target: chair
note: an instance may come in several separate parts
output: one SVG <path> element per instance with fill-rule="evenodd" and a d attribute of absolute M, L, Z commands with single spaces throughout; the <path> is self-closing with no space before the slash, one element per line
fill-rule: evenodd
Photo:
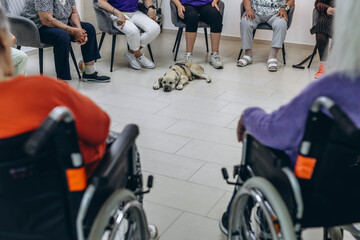
<path fill-rule="evenodd" d="M 171 20 L 175 27 L 178 27 L 178 30 L 175 42 L 173 48 L 172 52 L 174 52 L 176 47 L 175 58 L 174 56 L 174 61 L 176 61 L 179 48 L 181 40 L 183 30 L 186 26 L 185 22 L 178 16 L 177 8 L 175 4 L 171 1 L 170 0 L 171 16 Z M 206 45 L 207 52 L 209 52 L 208 42 L 207 29 L 208 28 L 210 28 L 210 26 L 204 22 L 203 21 L 199 21 L 198 26 L 200 28 L 204 28 L 204 32 Z M 224 9 L 224 2 L 219 0 L 218 4 L 220 11 L 220 12 L 223 17 Z"/>
<path fill-rule="evenodd" d="M 32 21 L 28 19 L 21 16 L 20 15 L 25 4 L 25 0 L 20 0 L 16 1 L 10 0 L 3 0 L 5 5 L 6 13 L 6 17 L 7 15 L 10 25 L 12 34 L 17 38 L 17 47 L 20 51 L 22 45 L 23 46 L 38 48 L 39 50 L 39 60 L 40 74 L 43 74 L 43 49 L 47 48 L 52 46 L 41 42 L 40 35 L 36 26 Z M 72 47 L 70 47 L 70 51 L 71 57 L 75 66 L 79 79 L 81 79 L 80 71 L 79 71 L 77 63 Z"/>
<path fill-rule="evenodd" d="M 114 54 L 115 53 L 116 39 L 117 35 L 125 35 L 125 34 L 121 32 L 113 26 L 112 21 L 108 12 L 102 9 L 98 6 L 98 0 L 93 0 L 93 7 L 95 11 L 98 25 L 99 28 L 102 33 L 99 45 L 99 52 L 101 48 L 106 34 L 106 33 L 112 35 L 112 42 L 111 61 L 110 72 L 114 71 L 113 70 Z M 147 47 L 152 61 L 154 62 L 154 60 L 150 44 L 148 44 Z M 143 4 L 139 4 L 139 9 L 144 9 Z M 129 50 L 129 45 L 128 48 Z"/>
<path fill-rule="evenodd" d="M 109 147 L 105 156 L 90 179 L 86 179 L 86 175 L 80 150 L 73 116 L 69 110 L 64 107 L 56 107 L 37 130 L 5 139 L 0 139 L 0 206 L 1 210 L 0 223 L 0 239 L 25 240 L 55 239 L 88 240 L 113 239 L 120 227 L 124 233 L 137 239 L 149 240 L 146 218 L 142 206 L 138 200 L 145 193 L 142 189 L 142 177 L 136 166 L 138 161 L 135 140 L 138 134 L 138 128 L 134 125 L 128 125 Z M 123 225 L 126 218 L 129 228 Z M 150 179 L 148 186 L 152 185 L 152 177 Z M 109 238 L 103 238 L 105 231 Z"/>
<path fill-rule="evenodd" d="M 295 11 L 295 6 L 292 6 L 288 12 L 288 17 L 287 28 L 289 29 L 291 25 L 293 17 L 294 9 Z M 254 30 L 253 35 L 254 38 L 256 31 L 258 29 L 265 30 L 272 30 L 272 28 L 269 24 L 265 23 L 262 23 L 257 26 L 257 29 Z M 282 49 L 284 65 L 286 65 L 286 57 L 285 46 L 283 43 Z M 245 12 L 245 8 L 242 2 L 240 5 L 241 16 L 240 14 L 240 22 L 242 18 L 242 17 Z M 240 59 L 243 51 L 243 49 L 241 49 L 237 60 Z"/>
<path fill-rule="evenodd" d="M 312 26 L 315 26 L 318 20 L 319 15 L 320 15 L 319 11 L 315 8 L 313 10 L 313 21 Z M 311 65 L 315 55 L 316 55 L 317 51 L 317 46 L 315 45 L 313 52 L 311 56 L 310 61 L 308 65 L 308 67 L 309 69 Z"/>
<path fill-rule="evenodd" d="M 271 239 L 285 239 L 290 240 L 301 239 L 301 233 L 304 228 L 315 227 L 324 227 L 324 240 L 328 240 L 328 234 L 334 239 L 342 239 L 342 229 L 346 229 L 355 236 L 360 237 L 360 228 L 352 223 L 360 222 L 360 213 L 358 184 L 360 180 L 360 167 L 359 163 L 360 149 L 360 131 L 343 111 L 330 99 L 326 97 L 318 97 L 309 111 L 303 138 L 299 149 L 299 153 L 294 172 L 290 170 L 290 160 L 284 152 L 264 146 L 252 136 L 247 133 L 244 140 L 243 157 L 241 164 L 234 167 L 234 176 L 239 176 L 235 184 L 238 191 L 233 199 L 229 221 L 229 239 L 239 239 L 239 236 L 251 236 L 258 230 L 257 234 L 271 236 Z M 253 212 L 258 226 L 250 226 L 251 212 Z M 229 183 L 226 169 L 222 169 L 224 177 Z M 324 110 L 329 113 L 331 117 L 323 111 Z"/>

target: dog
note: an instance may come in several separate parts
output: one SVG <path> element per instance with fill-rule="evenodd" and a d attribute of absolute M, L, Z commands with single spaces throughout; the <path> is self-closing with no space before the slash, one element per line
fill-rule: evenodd
<path fill-rule="evenodd" d="M 173 90 L 173 89 L 182 90 L 186 84 L 195 79 L 204 79 L 208 83 L 212 82 L 210 76 L 204 73 L 204 69 L 198 64 L 193 62 L 188 62 L 186 63 L 177 63 L 171 66 L 166 73 L 155 82 L 153 88 L 154 90 L 158 90 L 163 87 L 164 92 L 169 92 Z"/>

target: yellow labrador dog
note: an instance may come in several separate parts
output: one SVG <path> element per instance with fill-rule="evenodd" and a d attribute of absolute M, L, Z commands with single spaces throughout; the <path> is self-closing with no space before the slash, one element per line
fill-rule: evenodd
<path fill-rule="evenodd" d="M 206 82 L 209 83 L 211 82 L 210 76 L 204 73 L 204 69 L 198 64 L 193 62 L 189 62 L 185 63 L 177 63 L 171 66 L 162 78 L 161 76 L 155 83 L 153 87 L 154 90 L 158 90 L 162 87 L 165 92 L 169 92 L 173 90 L 173 89 L 182 90 L 184 86 L 194 79 L 205 79 Z"/>

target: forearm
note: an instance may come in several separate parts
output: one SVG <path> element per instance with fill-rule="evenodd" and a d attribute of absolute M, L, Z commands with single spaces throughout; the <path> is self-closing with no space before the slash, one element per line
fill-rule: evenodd
<path fill-rule="evenodd" d="M 116 15 L 116 13 L 120 13 L 122 11 L 120 11 L 115 8 L 110 4 L 106 1 L 108 0 L 99 0 L 98 2 L 98 6 L 108 12 L 112 14 Z"/>
<path fill-rule="evenodd" d="M 151 0 L 144 0 L 143 2 L 146 8 L 149 8 L 149 6 L 153 5 L 153 1 Z"/>
<path fill-rule="evenodd" d="M 76 8 L 76 6 L 73 6 L 72 11 L 72 13 L 69 20 L 70 25 L 76 28 L 81 28 L 81 22 L 79 14 Z"/>
<path fill-rule="evenodd" d="M 286 3 L 287 6 L 291 7 L 295 5 L 295 0 L 288 0 Z"/>
<path fill-rule="evenodd" d="M 177 7 L 178 8 L 182 6 L 181 2 L 178 0 L 172 0 L 172 1 Z"/>
<path fill-rule="evenodd" d="M 315 8 L 321 13 L 326 13 L 328 8 L 330 7 L 329 5 L 320 0 L 317 0 L 315 3 Z"/>
<path fill-rule="evenodd" d="M 252 10 L 251 1 L 249 0 L 243 0 L 243 4 L 246 11 Z"/>
<path fill-rule="evenodd" d="M 52 28 L 57 27 L 55 28 L 60 28 L 66 31 L 70 34 L 72 27 L 69 26 L 54 18 L 52 14 L 53 13 L 43 12 L 39 11 L 40 20 L 42 25 Z"/>

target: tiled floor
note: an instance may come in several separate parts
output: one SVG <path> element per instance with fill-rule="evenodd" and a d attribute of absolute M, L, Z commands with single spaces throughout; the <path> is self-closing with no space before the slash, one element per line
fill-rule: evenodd
<path fill-rule="evenodd" d="M 265 64 L 270 45 L 262 43 L 254 44 L 254 63 L 246 68 L 236 67 L 236 60 L 241 43 L 237 40 L 221 40 L 221 56 L 224 63 L 224 70 L 215 70 L 208 64 L 209 54 L 206 54 L 203 34 L 199 36 L 195 47 L 194 60 L 202 65 L 213 81 L 209 84 L 202 80 L 193 81 L 181 91 L 175 91 L 168 93 L 153 90 L 152 86 L 155 80 L 162 75 L 173 62 L 173 55 L 171 51 L 175 38 L 175 32 L 161 34 L 152 45 L 156 66 L 154 70 L 144 70 L 137 71 L 129 68 L 127 63 L 122 56 L 126 47 L 125 38 L 118 39 L 114 71 L 109 74 L 111 37 L 106 38 L 101 53 L 103 58 L 97 62 L 97 70 L 102 73 L 111 75 L 112 81 L 106 84 L 78 82 L 74 68 L 73 80 L 69 83 L 99 104 L 112 117 L 112 130 L 121 131 L 127 123 L 137 123 L 140 127 L 140 135 L 137 141 L 140 151 L 143 169 L 146 175 L 151 174 L 155 176 L 154 187 L 150 194 L 145 196 L 145 207 L 149 222 L 157 224 L 163 240 L 216 240 L 225 239 L 218 227 L 218 222 L 231 196 L 232 187 L 225 184 L 220 173 L 221 167 L 231 167 L 239 162 L 241 155 L 241 145 L 236 140 L 236 123 L 243 109 L 249 106 L 260 106 L 270 112 L 288 101 L 312 81 L 318 66 L 318 57 L 315 58 L 312 68 L 303 70 L 290 67 L 312 52 L 311 48 L 287 47 L 287 66 L 280 65 L 280 70 L 276 73 L 268 73 Z M 45 52 L 45 74 L 55 76 L 52 50 Z M 38 55 L 34 54 L 29 57 L 29 74 L 38 74 Z M 319 230 L 304 232 L 304 239 L 321 239 Z M 179 54 L 180 61 L 184 51 L 184 38 Z M 79 47 L 74 47 L 77 58 L 81 58 Z"/>

